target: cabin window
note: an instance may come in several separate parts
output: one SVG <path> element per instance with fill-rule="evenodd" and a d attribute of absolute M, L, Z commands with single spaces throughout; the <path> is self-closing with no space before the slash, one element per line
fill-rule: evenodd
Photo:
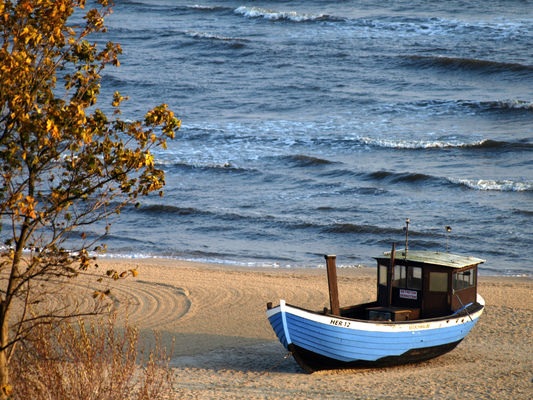
<path fill-rule="evenodd" d="M 394 270 L 392 286 L 400 288 L 406 288 L 414 290 L 422 290 L 422 267 L 415 267 L 399 265 L 395 265 Z M 382 284 L 380 280 L 380 284 L 386 285 L 386 277 Z M 382 274 L 380 271 L 380 278 Z"/>
<path fill-rule="evenodd" d="M 406 286 L 406 272 L 407 268 L 405 266 L 401 265 L 395 265 L 394 268 L 394 272 L 392 286 L 395 287 L 402 287 L 402 288 Z"/>
<path fill-rule="evenodd" d="M 464 271 L 454 274 L 453 289 L 456 290 L 460 290 L 472 287 L 476 284 L 475 280 L 475 276 L 474 269 Z"/>
<path fill-rule="evenodd" d="M 429 290 L 433 292 L 447 292 L 448 290 L 448 274 L 445 272 L 431 272 L 429 276 Z"/>
<path fill-rule="evenodd" d="M 407 288 L 417 290 L 421 290 L 422 288 L 422 268 L 420 267 L 408 267 L 407 272 Z"/>
<path fill-rule="evenodd" d="M 387 286 L 387 279 L 388 271 L 388 267 L 384 265 L 379 265 L 379 285 Z"/>

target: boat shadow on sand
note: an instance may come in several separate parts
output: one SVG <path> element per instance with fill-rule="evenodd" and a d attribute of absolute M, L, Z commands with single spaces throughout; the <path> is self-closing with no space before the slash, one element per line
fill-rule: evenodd
<path fill-rule="evenodd" d="M 196 368 L 217 372 L 229 370 L 244 373 L 267 373 L 302 374 L 303 370 L 289 353 L 280 347 L 278 341 L 270 341 L 235 347 L 225 347 L 208 351 L 201 354 L 176 356 L 171 359 L 170 367 L 180 369 Z M 387 367 L 386 370 L 440 367 L 453 363 L 453 355 L 446 355 L 440 358 L 428 360 L 417 364 L 407 364 Z M 316 372 L 320 374 L 335 374 L 344 373 L 349 374 L 358 373 L 381 372 L 384 368 L 360 367 L 360 368 L 337 370 L 327 370 Z"/>

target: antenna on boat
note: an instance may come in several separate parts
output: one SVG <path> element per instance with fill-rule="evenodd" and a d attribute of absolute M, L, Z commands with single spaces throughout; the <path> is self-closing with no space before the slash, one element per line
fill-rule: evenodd
<path fill-rule="evenodd" d="M 447 233 L 446 236 L 446 252 L 449 252 L 449 239 L 450 233 L 452 230 L 451 226 L 447 225 L 446 227 L 445 225 L 445 229 Z"/>
<path fill-rule="evenodd" d="M 404 228 L 405 234 L 405 256 L 407 256 L 408 248 L 408 235 L 410 219 L 408 218 L 406 218 L 406 227 Z"/>

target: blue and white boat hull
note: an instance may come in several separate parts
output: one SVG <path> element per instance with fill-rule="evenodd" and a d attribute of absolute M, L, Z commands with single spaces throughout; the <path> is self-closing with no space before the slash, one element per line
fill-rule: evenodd
<path fill-rule="evenodd" d="M 283 346 L 291 352 L 295 359 L 305 371 L 312 372 L 317 370 L 374 366 L 385 366 L 422 361 L 441 355 L 455 348 L 465 337 L 476 324 L 484 308 L 484 299 L 477 294 L 477 303 L 460 313 L 437 318 L 396 322 L 384 321 L 371 321 L 346 318 L 315 312 L 292 306 L 281 300 L 279 306 L 267 310 L 267 316 L 272 327 Z"/>

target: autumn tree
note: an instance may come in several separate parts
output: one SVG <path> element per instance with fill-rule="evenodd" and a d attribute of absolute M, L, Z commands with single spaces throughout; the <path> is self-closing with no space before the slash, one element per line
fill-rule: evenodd
<path fill-rule="evenodd" d="M 9 361 L 17 346 L 36 325 L 72 316 L 71 311 L 60 307 L 43 313 L 38 306 L 51 285 L 64 285 L 66 278 L 73 278 L 94 267 L 93 252 L 108 228 L 106 221 L 128 203 L 137 203 L 139 197 L 163 189 L 164 173 L 155 165 L 152 150 L 158 147 L 165 148 L 166 140 L 173 138 L 180 125 L 179 119 L 164 104 L 149 110 L 141 121 L 121 120 L 120 105 L 126 99 L 117 92 L 109 101 L 107 115 L 97 105 L 103 68 L 110 66 L 119 67 L 120 45 L 102 41 L 105 34 L 104 18 L 112 11 L 107 0 L 93 0 L 86 10 L 85 0 L 28 0 L 10 1 L 0 0 L 0 28 L 1 32 L 0 67 L 0 234 L 5 242 L 0 247 L 0 399 L 8 398 L 11 389 L 9 375 Z M 102 232 L 88 234 L 95 226 L 102 227 Z"/>

